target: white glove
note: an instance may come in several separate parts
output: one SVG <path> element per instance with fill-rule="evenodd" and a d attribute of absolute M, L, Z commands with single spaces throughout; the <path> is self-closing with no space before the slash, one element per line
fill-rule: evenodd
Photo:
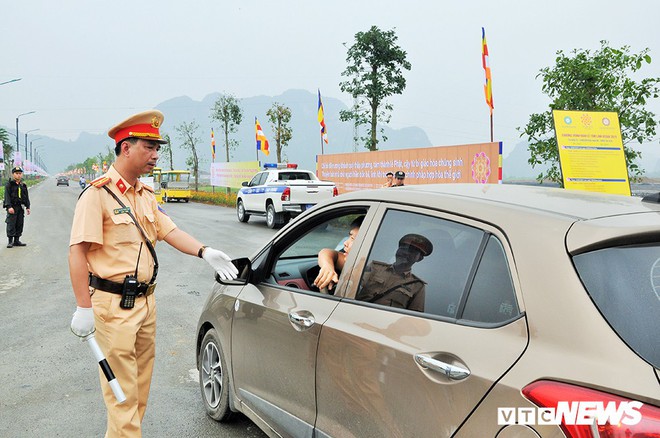
<path fill-rule="evenodd" d="M 213 268 L 218 274 L 221 279 L 226 280 L 237 278 L 238 270 L 231 261 L 231 258 L 221 251 L 208 247 L 203 250 L 202 258 L 213 267 Z"/>
<path fill-rule="evenodd" d="M 76 311 L 73 315 L 71 323 L 71 331 L 77 336 L 81 337 L 85 337 L 95 331 L 94 322 L 94 317 L 93 308 L 84 308 L 78 306 Z"/>

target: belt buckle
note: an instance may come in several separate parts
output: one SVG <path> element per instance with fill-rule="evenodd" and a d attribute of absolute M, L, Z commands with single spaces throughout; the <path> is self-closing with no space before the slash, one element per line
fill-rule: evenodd
<path fill-rule="evenodd" d="M 147 290 L 144 295 L 147 296 L 148 296 L 154 293 L 155 291 L 156 285 L 155 281 L 154 283 L 149 284 Z"/>

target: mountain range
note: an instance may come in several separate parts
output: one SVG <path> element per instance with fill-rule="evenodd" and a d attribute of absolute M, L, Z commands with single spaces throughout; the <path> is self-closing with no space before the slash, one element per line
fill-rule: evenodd
<path fill-rule="evenodd" d="M 283 160 L 296 163 L 302 168 L 315 169 L 316 154 L 321 154 L 322 149 L 317 118 L 317 95 L 308 91 L 292 89 L 277 96 L 258 96 L 238 99 L 244 115 L 236 133 L 230 135 L 239 142 L 238 148 L 231 152 L 230 161 L 251 161 L 276 162 L 275 139 L 266 113 L 275 102 L 290 108 L 292 116 L 289 124 L 293 132 L 292 139 L 283 151 Z M 216 162 L 227 161 L 223 135 L 218 122 L 210 118 L 211 110 L 221 93 L 211 93 L 198 102 L 186 96 L 168 99 L 155 107 L 165 113 L 165 121 L 161 130 L 161 134 L 169 134 L 172 142 L 174 168 L 185 169 L 188 152 L 181 147 L 182 142 L 174 128 L 184 122 L 195 122 L 199 125 L 197 150 L 202 169 L 208 169 L 211 161 L 210 132 L 214 129 L 216 145 Z M 51 175 L 61 171 L 69 165 L 82 162 L 87 158 L 106 152 L 108 147 L 115 148 L 111 140 L 104 134 L 97 135 L 84 132 L 77 139 L 70 141 L 47 138 L 50 147 L 40 149 L 41 157 Z M 362 144 L 354 145 L 353 124 L 339 120 L 339 111 L 349 108 L 339 99 L 324 96 L 323 100 L 326 124 L 328 128 L 329 144 L 323 144 L 324 153 L 366 152 Z M 379 143 L 379 150 L 415 148 L 434 146 L 421 128 L 412 126 L 395 130 L 386 126 L 384 130 L 388 141 Z M 504 148 L 512 151 L 503 158 L 503 179 L 533 179 L 543 168 L 532 169 L 527 162 L 529 155 L 526 142 L 520 142 L 512 148 Z M 660 176 L 660 151 L 657 145 L 642 145 L 644 155 L 640 165 L 646 169 L 647 176 Z M 257 156 L 255 144 L 255 117 L 257 117 L 270 144 L 271 154 L 267 157 L 261 153 Z"/>

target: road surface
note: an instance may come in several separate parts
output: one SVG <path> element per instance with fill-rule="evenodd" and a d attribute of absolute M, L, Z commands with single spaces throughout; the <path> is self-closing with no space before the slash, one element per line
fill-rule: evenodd
<path fill-rule="evenodd" d="M 76 305 L 70 284 L 67 259 L 69 234 L 76 200 L 81 190 L 77 184 L 57 187 L 54 178 L 30 189 L 33 213 L 26 217 L 25 231 L 21 240 L 27 243 L 27 247 L 7 249 L 4 244 L 0 245 L 0 316 L 2 330 L 0 340 L 0 437 L 86 437 L 103 436 L 105 429 L 105 410 L 99 386 L 97 366 L 89 348 L 70 332 L 69 324 Z M 241 415 L 229 424 L 216 423 L 205 415 L 198 386 L 194 344 L 197 319 L 214 280 L 212 269 L 202 260 L 180 253 L 161 241 L 156 247 L 160 265 L 157 290 L 158 316 L 156 361 L 149 404 L 143 424 L 143 437 L 262 437 L 266 436 L 250 421 Z M 205 244 L 224 251 L 232 257 L 252 256 L 275 232 L 266 227 L 264 219 L 256 218 L 245 224 L 237 221 L 234 209 L 193 203 L 170 203 L 162 206 L 179 226 Z"/>

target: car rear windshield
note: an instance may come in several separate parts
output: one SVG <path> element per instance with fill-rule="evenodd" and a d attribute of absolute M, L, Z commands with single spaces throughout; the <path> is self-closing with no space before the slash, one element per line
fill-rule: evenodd
<path fill-rule="evenodd" d="M 311 180 L 314 178 L 307 172 L 281 172 L 278 176 L 278 180 L 282 181 L 285 180 Z"/>
<path fill-rule="evenodd" d="M 660 366 L 660 242 L 646 245 L 613 247 L 578 255 L 573 258 L 578 273 L 590 296 L 604 317 L 621 338 L 641 357 L 658 369 Z"/>

